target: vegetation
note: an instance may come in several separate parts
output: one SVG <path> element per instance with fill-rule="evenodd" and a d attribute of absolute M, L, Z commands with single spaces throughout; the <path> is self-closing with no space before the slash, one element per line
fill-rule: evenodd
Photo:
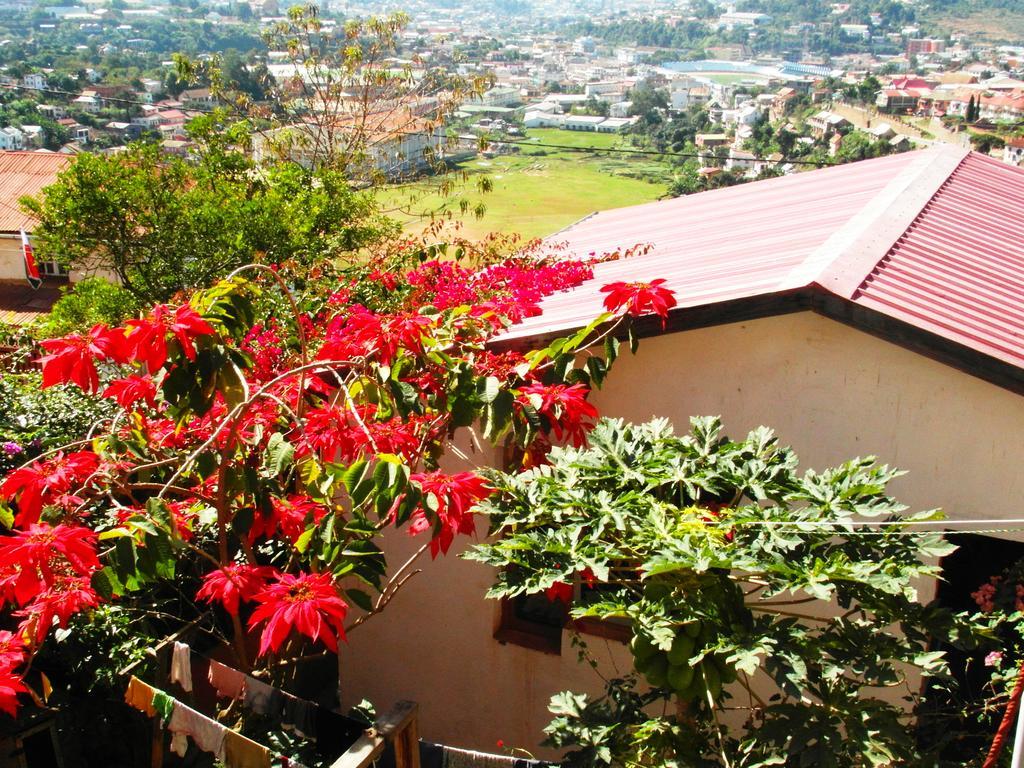
<path fill-rule="evenodd" d="M 251 155 L 243 151 L 249 134 L 246 124 L 237 124 L 220 133 L 213 118 L 192 123 L 193 136 L 202 143 L 197 163 L 162 155 L 155 145 L 135 144 L 119 155 L 80 155 L 39 198 L 25 200 L 22 204 L 40 220 L 35 235 L 41 256 L 84 271 L 106 270 L 116 275 L 136 300 L 144 304 L 164 300 L 184 289 L 201 287 L 249 262 L 276 263 L 293 259 L 308 263 L 359 249 L 389 231 L 389 223 L 378 215 L 371 195 L 354 191 L 342 173 L 328 168 L 312 172 L 293 164 L 279 165 L 257 175 Z"/>
<path fill-rule="evenodd" d="M 140 309 L 136 297 L 123 287 L 101 277 L 89 277 L 65 287 L 63 292 L 37 330 L 38 335 L 44 338 L 50 338 L 76 332 L 84 332 L 96 324 L 118 325 Z"/>
<path fill-rule="evenodd" d="M 970 618 L 918 603 L 915 582 L 939 575 L 933 559 L 953 551 L 940 535 L 914 526 L 937 517 L 933 511 L 909 515 L 884 489 L 899 473 L 867 457 L 819 472 L 799 469 L 797 457 L 764 427 L 735 442 L 724 437 L 717 419 L 694 419 L 691 433 L 679 438 L 664 419 L 637 426 L 603 419 L 589 435 L 589 448 L 553 448 L 548 463 L 521 474 L 488 473 L 496 493 L 480 505 L 498 538 L 474 548 L 469 557 L 499 569 L 490 597 L 507 599 L 544 593 L 567 601 L 578 584 L 581 594 L 570 615 L 617 621 L 629 627 L 635 672 L 609 682 L 603 699 L 565 692 L 552 698 L 548 744 L 571 749 L 568 765 L 837 766 L 930 765 L 942 742 L 918 743 L 908 723 L 923 711 L 918 676 L 941 680 L 948 676 L 943 653 L 931 650 L 932 636 L 971 646 L 976 641 Z"/>

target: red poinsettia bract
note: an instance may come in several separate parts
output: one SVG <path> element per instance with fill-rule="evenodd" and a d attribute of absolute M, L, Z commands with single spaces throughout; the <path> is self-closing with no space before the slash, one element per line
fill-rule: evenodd
<path fill-rule="evenodd" d="M 89 576 L 62 576 L 57 577 L 47 590 L 41 593 L 22 610 L 14 614 L 25 619 L 19 627 L 25 637 L 30 637 L 36 645 L 42 643 L 57 618 L 59 627 L 65 627 L 72 616 L 100 604 L 100 598 L 91 585 Z"/>
<path fill-rule="evenodd" d="M 96 548 L 97 536 L 92 530 L 83 527 L 62 525 L 32 524 L 24 530 L 17 531 L 11 536 L 0 537 L 0 568 L 6 573 L 3 582 L 5 596 L 21 606 L 50 587 L 61 573 L 70 572 L 78 576 L 87 577 L 100 567 Z"/>
<path fill-rule="evenodd" d="M 67 454 L 60 452 L 48 459 L 34 462 L 28 466 L 19 468 L 7 476 L 0 486 L 0 496 L 10 501 L 17 499 L 19 513 L 15 518 L 15 525 L 22 526 L 37 522 L 44 506 L 56 502 L 77 486 L 83 485 L 96 470 L 99 464 L 98 456 L 91 452 L 75 452 Z M 70 497 L 69 501 L 76 501 L 75 497 Z"/>
<path fill-rule="evenodd" d="M 336 653 L 338 649 L 337 638 L 345 639 L 343 622 L 349 607 L 338 593 L 330 573 L 316 574 L 281 574 L 277 581 L 252 597 L 259 604 L 249 619 L 250 629 L 266 622 L 262 632 L 259 655 L 265 655 L 269 650 L 276 653 L 293 630 L 316 641 L 322 641 L 329 650 Z"/>
<path fill-rule="evenodd" d="M 13 670 L 0 668 L 0 710 L 12 717 L 16 717 L 18 705 L 17 694 L 28 692 L 21 679 Z"/>
<path fill-rule="evenodd" d="M 38 359 L 42 366 L 42 387 L 47 388 L 58 384 L 75 383 L 86 392 L 94 392 L 98 387 L 99 381 L 95 361 L 99 359 L 112 359 L 120 361 L 123 356 L 124 333 L 119 329 L 111 329 L 102 324 L 94 326 L 85 336 L 73 333 L 61 338 L 44 340 L 39 343 L 49 353 Z"/>
<path fill-rule="evenodd" d="M 439 552 L 446 555 L 457 533 L 471 535 L 476 531 L 471 509 L 480 501 L 489 496 L 492 492 L 485 479 L 471 472 L 466 472 L 450 475 L 437 471 L 427 473 L 414 473 L 410 479 L 420 487 L 425 497 L 432 496 L 440 528 L 430 543 L 431 556 L 435 559 Z M 422 506 L 412 515 L 409 530 L 411 536 L 432 528 L 431 522 Z"/>
<path fill-rule="evenodd" d="M 666 280 L 657 279 L 649 282 L 615 282 L 601 287 L 601 292 L 609 294 L 604 298 L 604 306 L 610 312 L 618 312 L 624 309 L 627 314 L 637 316 L 647 314 L 655 314 L 662 318 L 662 325 L 664 329 L 669 310 L 677 304 L 674 292 L 670 289 L 663 287 Z"/>
<path fill-rule="evenodd" d="M 562 384 L 553 384 L 547 385 L 536 382 L 521 389 L 516 401 L 524 405 L 531 405 L 548 420 L 555 438 L 559 440 L 567 439 L 578 448 L 585 444 L 587 432 L 592 428 L 594 419 L 599 415 L 595 407 L 586 400 L 590 390 L 583 384 L 566 385 Z"/>
<path fill-rule="evenodd" d="M 143 401 L 151 407 L 155 405 L 156 385 L 150 377 L 134 374 L 124 378 L 112 381 L 102 393 L 103 397 L 112 398 L 125 409 L 130 409 L 136 402 Z"/>
<path fill-rule="evenodd" d="M 231 615 L 237 615 L 241 601 L 250 601 L 266 587 L 268 579 L 276 575 L 276 571 L 271 567 L 232 563 L 206 574 L 203 584 L 196 594 L 197 599 L 220 603 Z"/>
<path fill-rule="evenodd" d="M 127 321 L 128 332 L 124 343 L 129 358 L 145 363 L 151 373 L 162 367 L 167 361 L 167 335 L 172 333 L 178 341 L 183 352 L 188 360 L 195 360 L 196 356 L 194 341 L 199 336 L 213 334 L 214 330 L 190 305 L 185 304 L 172 311 L 168 305 L 157 305 L 146 318 Z"/>

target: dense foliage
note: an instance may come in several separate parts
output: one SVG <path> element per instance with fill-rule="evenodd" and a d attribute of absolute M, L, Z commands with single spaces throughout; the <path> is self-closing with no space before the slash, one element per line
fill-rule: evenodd
<path fill-rule="evenodd" d="M 660 283 L 607 285 L 606 313 L 575 335 L 528 354 L 490 352 L 483 343 L 515 321 L 536 312 L 539 299 L 591 277 L 591 263 L 528 252 L 505 259 L 399 245 L 330 279 L 323 265 L 303 274 L 252 266 L 261 279 L 229 278 L 177 305 L 157 304 L 142 317 L 43 342 L 42 385 L 47 394 L 74 385 L 107 403 L 86 439 L 21 462 L 0 484 L 7 535 L 0 537 L 2 620 L 16 631 L 0 630 L 0 708 L 13 713 L 27 685 L 39 690 L 44 683 L 23 677 L 54 631 L 94 631 L 96 622 L 79 620 L 114 598 L 122 609 L 162 618 L 167 633 L 204 614 L 233 647 L 239 667 L 253 668 L 249 645 L 257 640 L 260 665 L 322 649 L 335 653 L 348 632 L 381 611 L 413 574 L 416 557 L 390 572 L 378 539 L 386 529 L 398 527 L 425 538 L 418 555 L 446 553 L 456 536 L 474 532 L 473 507 L 492 490 L 474 471 L 447 472 L 438 465 L 458 428 L 476 425 L 483 440 L 510 439 L 522 449 L 527 463 L 541 459 L 552 438 L 580 444 L 597 413 L 586 400 L 590 387 L 601 383 L 618 345 L 608 340 L 604 357 L 577 359 L 600 325 L 629 314 L 666 313 L 676 300 Z"/>
<path fill-rule="evenodd" d="M 308 263 L 341 252 L 356 250 L 390 231 L 393 225 L 378 215 L 371 195 L 353 190 L 344 175 L 328 168 L 314 173 L 289 163 L 258 172 L 247 148 L 249 137 L 247 125 L 239 123 L 221 132 L 214 116 L 191 122 L 190 129 L 200 145 L 196 162 L 163 155 L 157 145 L 135 144 L 119 155 L 81 154 L 38 199 L 26 199 L 24 206 L 40 220 L 34 234 L 40 255 L 79 269 L 111 271 L 141 303 L 165 300 L 178 291 L 202 287 L 235 268 L 254 261 L 270 263 L 294 259 Z"/>
<path fill-rule="evenodd" d="M 823 471 L 801 470 L 795 455 L 764 427 L 735 442 L 724 437 L 717 419 L 694 419 L 692 433 L 679 438 L 664 419 L 638 426 L 603 419 L 588 436 L 588 448 L 554 448 L 547 464 L 519 474 L 489 473 L 495 493 L 481 504 L 498 539 L 475 547 L 468 556 L 501 569 L 490 596 L 500 598 L 545 593 L 552 599 L 568 599 L 577 584 L 580 594 L 570 614 L 623 622 L 630 628 L 636 673 L 609 682 L 606 696 L 597 700 L 567 692 L 553 698 L 549 743 L 571 748 L 570 765 L 746 766 L 802 766 L 925 765 L 941 743 L 918 744 L 910 724 L 920 700 L 918 676 L 945 677 L 944 655 L 929 648 L 932 635 L 967 644 L 974 640 L 965 617 L 920 604 L 914 584 L 939 573 L 933 559 L 954 549 L 939 535 L 919 528 L 936 513 L 908 514 L 884 489 L 897 472 L 864 458 Z"/>

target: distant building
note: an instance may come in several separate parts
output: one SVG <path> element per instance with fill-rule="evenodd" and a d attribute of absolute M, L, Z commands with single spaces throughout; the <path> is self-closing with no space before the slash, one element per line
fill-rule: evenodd
<path fill-rule="evenodd" d="M 8 151 L 25 149 L 25 137 L 23 132 L 17 128 L 12 126 L 0 128 L 0 150 Z"/>
<path fill-rule="evenodd" d="M 941 53 L 945 51 L 945 41 L 941 39 L 931 38 L 915 38 L 907 41 L 906 52 L 906 56 Z"/>
<path fill-rule="evenodd" d="M 1007 140 L 1004 146 L 1003 153 L 1003 161 L 1009 164 L 1016 166 L 1020 165 L 1024 157 L 1024 137 L 1012 137 Z"/>
<path fill-rule="evenodd" d="M 746 12 L 728 11 L 720 16 L 718 20 L 719 27 L 723 27 L 730 30 L 739 27 L 757 27 L 766 25 L 770 23 L 772 19 L 771 15 L 755 12 Z"/>
<path fill-rule="evenodd" d="M 45 76 L 39 73 L 31 73 L 23 76 L 22 81 L 22 85 L 28 89 L 39 90 L 45 90 L 48 86 Z"/>

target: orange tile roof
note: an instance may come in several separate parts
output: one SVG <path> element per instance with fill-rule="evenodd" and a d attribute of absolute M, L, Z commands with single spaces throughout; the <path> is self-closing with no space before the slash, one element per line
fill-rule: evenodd
<path fill-rule="evenodd" d="M 0 323 L 11 325 L 25 325 L 41 317 L 50 311 L 54 302 L 61 296 L 59 284 L 47 282 L 37 290 L 33 290 L 26 282 L 8 281 L 0 281 Z"/>
<path fill-rule="evenodd" d="M 18 203 L 20 198 L 27 195 L 36 195 L 45 187 L 55 182 L 58 172 L 67 166 L 72 159 L 68 156 L 55 153 L 27 152 L 0 152 L 0 232 L 17 232 L 22 229 L 31 232 L 37 220 L 22 211 Z"/>

